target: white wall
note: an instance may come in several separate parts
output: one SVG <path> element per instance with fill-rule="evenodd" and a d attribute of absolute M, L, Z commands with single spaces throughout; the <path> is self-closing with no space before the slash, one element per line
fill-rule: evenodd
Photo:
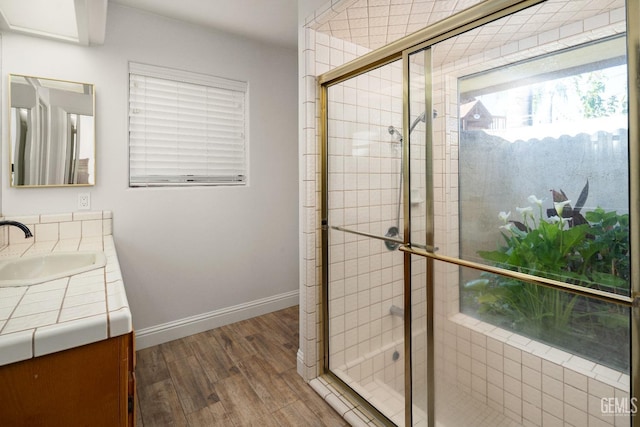
<path fill-rule="evenodd" d="M 12 34 L 2 35 L 3 105 L 7 105 L 7 74 L 14 73 L 95 83 L 96 94 L 97 186 L 87 188 L 9 189 L 5 159 L 2 163 L 3 215 L 68 212 L 77 210 L 77 193 L 91 191 L 92 210 L 113 210 L 113 231 L 136 329 L 146 328 L 260 299 L 296 291 L 298 286 L 297 97 L 297 51 L 212 31 L 110 3 L 105 45 L 84 47 Z M 208 187 L 161 189 L 128 189 L 127 97 L 129 60 L 248 81 L 250 86 L 250 185 L 246 187 Z M 3 158 L 9 155 L 7 132 L 3 131 Z M 2 112 L 3 130 L 7 125 L 7 114 Z"/>

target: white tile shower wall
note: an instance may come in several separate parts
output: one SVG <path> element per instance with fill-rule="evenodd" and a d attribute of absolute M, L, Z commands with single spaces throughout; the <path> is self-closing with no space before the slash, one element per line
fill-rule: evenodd
<path fill-rule="evenodd" d="M 333 86 L 329 93 L 329 173 L 330 225 L 344 225 L 349 228 L 384 236 L 390 226 L 398 225 L 402 229 L 403 211 L 398 212 L 402 147 L 397 136 L 389 134 L 389 125 L 401 130 L 401 68 L 395 64 L 368 73 L 339 86 Z M 403 359 L 403 323 L 401 319 L 390 314 L 390 306 L 403 307 L 402 256 L 399 252 L 388 252 L 382 242 L 331 232 L 330 261 L 330 327 L 338 335 L 331 337 L 331 365 L 344 373 L 347 380 L 365 384 L 372 381 L 380 381 L 400 394 L 404 391 Z M 424 194 L 424 184 L 417 179 L 424 176 L 425 160 L 424 140 L 425 128 L 415 128 L 411 136 L 412 153 L 411 174 L 412 190 L 417 190 L 421 198 Z M 417 202 L 412 205 L 412 220 L 414 233 L 425 235 L 424 204 Z M 420 307 L 418 295 L 423 293 L 420 286 L 414 299 L 414 325 L 425 325 L 425 312 Z M 418 259 L 412 271 L 413 283 L 424 283 L 424 260 Z M 414 355 L 424 355 L 424 339 L 415 338 Z M 419 116 L 425 108 L 417 102 L 412 109 L 412 116 Z M 424 368 L 427 363 L 420 363 L 414 372 L 418 378 L 426 378 L 419 368 Z M 413 73 L 422 78 L 424 69 L 414 69 Z M 390 93 L 394 84 L 396 93 Z M 416 331 L 415 337 L 422 337 Z"/>
<path fill-rule="evenodd" d="M 389 392 L 395 392 L 396 398 L 402 401 L 404 393 L 404 357 L 403 336 L 391 335 L 391 342 L 384 342 L 381 335 L 371 336 L 371 344 L 368 352 L 354 359 L 336 361 L 333 370 L 356 390 L 371 390 L 370 383 L 375 383 L 375 388 L 383 387 Z M 412 262 L 412 340 L 413 384 L 416 395 L 416 401 L 425 401 L 426 383 L 426 341 L 424 332 L 426 319 L 425 306 L 426 294 L 424 284 L 426 279 L 425 272 L 426 263 L 424 259 L 416 257 Z M 344 300 L 340 295 L 330 302 L 335 305 L 336 314 L 338 318 L 345 310 Z M 331 324 L 332 330 L 336 333 L 341 333 L 343 323 L 339 322 Z M 403 325 L 401 319 L 391 316 L 391 322 L 399 326 Z M 342 340 L 338 339 L 332 342 L 332 346 L 343 346 Z M 375 330 L 379 321 L 374 319 L 371 324 L 371 329 Z M 331 358 L 342 357 L 339 353 L 331 353 Z M 376 304 L 371 303 L 372 310 L 376 310 Z M 372 295 L 377 291 L 372 290 Z"/>
<path fill-rule="evenodd" d="M 317 263 L 318 256 L 320 249 L 320 230 L 318 226 L 309 227 L 305 222 L 303 226 L 301 248 L 303 262 L 301 276 L 304 282 L 301 290 L 300 303 L 301 308 L 300 325 L 301 334 L 300 345 L 300 356 L 298 362 L 298 371 L 303 378 L 307 380 L 317 377 L 320 373 L 321 338 L 321 311 L 319 295 L 320 291 L 319 286 L 320 267 Z M 301 201 L 303 212 L 312 211 L 319 211 L 319 189 L 320 181 L 314 172 L 308 170 L 306 164 L 318 161 L 318 147 L 316 134 L 317 124 L 316 110 L 318 103 L 318 97 L 316 91 L 316 77 L 315 31 L 304 28 L 304 47 L 302 53 L 305 65 L 302 77 L 306 90 L 301 108 L 304 114 L 300 119 L 304 137 L 301 148 L 302 154 L 301 175 L 304 187 L 304 194 Z"/>
<path fill-rule="evenodd" d="M 439 332 L 436 338 L 436 370 L 439 384 L 455 384 L 459 389 L 523 425 L 542 425 L 542 420 L 557 419 L 576 427 L 587 425 L 586 419 L 596 419 L 603 425 L 629 425 L 629 415 L 603 411 L 603 405 L 611 401 L 623 404 L 629 399 L 629 377 L 578 357 L 534 342 L 506 331 L 495 328 L 459 313 L 453 319 L 437 318 Z M 576 369 L 578 365 L 584 366 L 583 370 Z"/>
<path fill-rule="evenodd" d="M 562 363 L 554 362 L 549 348 L 501 331 L 481 322 L 471 325 L 456 315 L 458 304 L 458 272 L 453 266 L 440 266 L 436 272 L 436 314 L 435 349 L 440 385 L 456 378 L 455 385 L 468 391 L 478 400 L 526 425 L 563 425 L 572 426 L 597 425 L 629 425 L 628 418 L 604 416 L 599 409 L 600 397 L 628 398 L 628 376 L 615 374 L 574 356 Z M 434 131 L 440 135 L 441 143 L 435 147 L 436 196 L 438 244 L 443 253 L 458 254 L 457 201 L 457 144 L 456 95 L 454 82 L 435 78 L 433 89 L 440 120 L 433 120 Z M 318 162 L 318 98 L 316 92 L 315 76 L 327 71 L 341 61 L 347 61 L 363 53 L 362 48 L 343 44 L 344 54 L 330 54 L 340 43 L 332 44 L 328 36 L 306 28 L 305 62 L 306 112 L 303 125 L 305 132 L 305 165 L 312 165 L 304 173 L 306 193 L 303 206 L 319 213 L 320 185 Z M 306 273 L 302 323 L 306 331 L 301 347 L 304 353 L 304 364 L 300 373 L 307 379 L 315 378 L 320 372 L 321 362 L 320 287 L 320 228 L 304 228 L 305 264 Z M 579 30 L 589 30 L 592 38 L 613 30 L 594 25 L 604 25 L 604 19 L 600 18 L 562 28 L 558 31 L 525 39 L 496 52 L 481 52 L 455 65 L 468 67 L 477 64 L 496 66 L 514 58 L 502 59 L 501 54 L 534 48 L 545 49 L 541 42 L 561 43 L 559 37 L 582 37 Z M 624 9 L 609 12 L 609 24 L 616 33 L 624 20 Z M 587 399 L 584 405 L 584 396 L 573 389 L 584 391 L 585 378 Z M 316 51 L 326 49 L 321 54 L 322 61 L 317 61 Z M 331 13 L 331 4 L 327 3 L 326 13 Z M 519 356 L 520 375 L 516 367 Z"/>
<path fill-rule="evenodd" d="M 329 132 L 329 224 L 359 231 L 382 235 L 399 221 L 397 207 L 399 193 L 400 157 L 399 142 L 387 131 L 390 124 L 400 129 L 402 112 L 401 91 L 402 73 L 398 63 L 381 68 L 329 88 L 328 122 Z M 390 380 L 390 386 L 401 391 L 404 383 L 400 361 L 393 361 L 393 352 L 402 352 L 403 323 L 401 319 L 390 314 L 391 305 L 402 307 L 402 255 L 397 252 L 389 252 L 382 242 L 331 229 L 330 236 L 329 284 L 330 292 L 329 322 L 331 331 L 330 352 L 331 366 L 349 382 L 365 384 L 376 379 L 381 381 Z M 344 43 L 331 41 L 332 49 L 344 47 Z"/>

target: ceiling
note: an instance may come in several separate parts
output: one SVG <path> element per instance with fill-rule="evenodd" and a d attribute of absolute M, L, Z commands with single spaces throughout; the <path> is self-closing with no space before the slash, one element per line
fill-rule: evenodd
<path fill-rule="evenodd" d="M 0 30 L 20 33 L 86 45 L 93 44 L 100 44 L 104 43 L 107 8 L 107 0 L 19 0 L 0 0 Z"/>
<path fill-rule="evenodd" d="M 333 13 L 327 15 L 328 19 L 317 23 L 311 26 L 318 31 L 372 50 L 381 47 L 483 1 L 479 0 L 345 0 L 337 6 L 332 6 Z"/>
<path fill-rule="evenodd" d="M 305 17 L 330 0 L 137 0 L 0 0 L 0 30 L 17 32 L 83 44 L 100 44 L 104 43 L 107 14 L 107 4 L 116 4 L 134 8 L 170 18 L 253 39 L 290 48 L 296 48 L 298 39 L 298 15 Z"/>
<path fill-rule="evenodd" d="M 148 0 L 108 0 L 111 2 L 147 11 L 152 13 L 219 30 L 288 47 L 296 47 L 298 38 L 298 0 Z"/>
<path fill-rule="evenodd" d="M 64 21 L 60 11 L 69 9 L 73 16 L 74 4 L 79 35 L 59 34 L 57 38 L 88 44 L 103 44 L 107 14 L 107 3 L 130 7 L 178 20 L 291 48 L 297 47 L 299 15 L 304 18 L 315 13 L 315 20 L 310 26 L 316 30 L 369 49 L 375 49 L 482 1 L 475 0 L 253 0 L 21 0 L 0 0 L 0 29 L 25 32 L 35 35 L 47 36 L 52 30 L 41 28 Z M 541 31 L 540 25 L 557 27 L 610 9 L 624 7 L 624 0 L 554 0 L 556 13 L 537 16 L 534 11 L 528 22 L 514 22 L 522 31 L 509 31 L 505 34 L 523 36 L 530 33 L 533 27 Z M 498 36 L 503 32 L 497 29 L 490 38 L 495 43 L 504 44 L 505 40 Z M 74 25 L 64 24 L 65 28 Z"/>
<path fill-rule="evenodd" d="M 324 14 L 310 26 L 315 30 L 372 50 L 388 44 L 405 36 L 479 3 L 484 0 L 345 0 L 333 4 L 329 12 Z M 471 31 L 465 40 L 456 39 L 450 57 L 446 60 L 454 60 L 462 56 L 460 50 L 483 51 L 553 29 L 616 9 L 624 8 L 625 0 L 554 0 L 532 7 L 519 14 L 484 26 L 480 36 Z M 476 44 L 470 43 L 475 38 Z"/>

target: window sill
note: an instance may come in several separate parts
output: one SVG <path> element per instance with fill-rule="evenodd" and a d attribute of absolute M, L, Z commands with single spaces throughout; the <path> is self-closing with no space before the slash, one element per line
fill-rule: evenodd
<path fill-rule="evenodd" d="M 582 375 L 596 380 L 626 392 L 630 392 L 630 379 L 629 375 L 570 353 L 539 342 L 495 326 L 462 313 L 458 313 L 449 317 L 449 320 L 456 324 L 482 334 L 488 338 L 492 339 L 538 357 L 543 360 L 556 364 Z"/>

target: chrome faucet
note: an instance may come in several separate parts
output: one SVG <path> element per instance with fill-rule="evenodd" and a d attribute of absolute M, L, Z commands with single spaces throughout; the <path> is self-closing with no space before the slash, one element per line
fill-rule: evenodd
<path fill-rule="evenodd" d="M 24 232 L 26 238 L 34 237 L 33 236 L 31 232 L 27 226 L 17 221 L 6 220 L 4 221 L 0 221 L 0 226 L 7 225 L 15 226 L 19 228 Z"/>

